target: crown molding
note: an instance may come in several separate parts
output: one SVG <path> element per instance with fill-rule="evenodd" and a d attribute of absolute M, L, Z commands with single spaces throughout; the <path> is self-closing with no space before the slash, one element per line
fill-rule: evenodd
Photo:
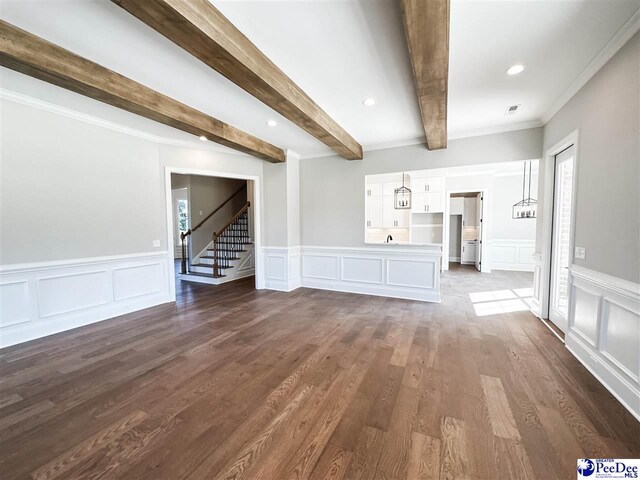
<path fill-rule="evenodd" d="M 204 150 L 232 155 L 244 156 L 248 155 L 238 151 L 232 151 L 220 148 L 209 142 L 181 140 L 161 136 L 123 125 L 119 123 L 107 120 L 75 110 L 2 88 L 0 88 L 0 98 L 18 103 L 45 111 L 63 116 L 97 126 L 101 127 L 156 143 L 160 144 L 186 148 L 194 148 L 200 150 Z"/>
<path fill-rule="evenodd" d="M 569 100 L 575 96 L 578 92 L 640 29 L 640 7 L 592 60 L 570 85 L 542 116 L 542 123 L 546 124 Z"/>
<path fill-rule="evenodd" d="M 448 140 L 454 140 L 472 137 L 497 134 L 540 127 L 544 124 L 539 120 L 523 122 L 512 124 L 502 125 L 457 132 L 448 133 Z M 425 137 L 424 137 L 381 143 L 367 146 L 363 144 L 363 151 L 365 152 L 422 144 L 426 144 Z M 302 155 L 300 159 L 310 159 L 337 156 L 335 153 L 329 151 L 321 153 Z"/>
<path fill-rule="evenodd" d="M 544 124 L 539 120 L 533 120 L 531 121 L 522 122 L 511 124 L 501 125 L 489 127 L 449 133 L 448 139 L 451 140 L 461 139 L 465 138 L 497 134 L 540 127 Z"/>

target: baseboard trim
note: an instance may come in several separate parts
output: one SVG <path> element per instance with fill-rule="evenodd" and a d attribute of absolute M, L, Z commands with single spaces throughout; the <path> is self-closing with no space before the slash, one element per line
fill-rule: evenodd
<path fill-rule="evenodd" d="M 567 336 L 566 347 L 579 362 L 638 420 L 640 422 L 640 391 L 634 387 L 622 377 L 612 368 L 590 352 L 590 348 L 583 343 L 585 342 L 571 333 Z M 635 406 L 629 403 L 630 399 Z"/>

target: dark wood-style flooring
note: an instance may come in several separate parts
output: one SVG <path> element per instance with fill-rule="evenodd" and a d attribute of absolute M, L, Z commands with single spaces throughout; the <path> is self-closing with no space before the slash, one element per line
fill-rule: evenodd
<path fill-rule="evenodd" d="M 0 477 L 4 479 L 247 479 L 412 479 L 425 478 L 524 479 L 575 479 L 577 457 L 640 457 L 640 424 L 590 375 L 543 324 L 527 311 L 518 310 L 531 282 L 531 274 L 500 272 L 483 275 L 461 267 L 442 276 L 444 303 L 434 304 L 306 289 L 286 293 L 252 290 L 252 278 L 219 287 L 182 283 L 177 304 L 164 305 L 0 351 Z"/>

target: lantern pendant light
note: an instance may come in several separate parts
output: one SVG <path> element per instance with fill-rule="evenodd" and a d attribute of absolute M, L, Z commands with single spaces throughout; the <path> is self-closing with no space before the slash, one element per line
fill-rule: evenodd
<path fill-rule="evenodd" d="M 528 194 L 525 198 L 525 187 L 527 176 L 527 163 L 525 160 L 523 168 L 523 177 L 522 200 L 513 205 L 512 212 L 512 218 L 514 219 L 537 218 L 537 200 L 532 198 L 531 197 L 531 161 L 529 161 L 528 190 Z"/>
<path fill-rule="evenodd" d="M 394 190 L 394 209 L 411 209 L 411 190 L 404 185 L 404 178 L 405 174 L 403 172 L 402 186 Z"/>

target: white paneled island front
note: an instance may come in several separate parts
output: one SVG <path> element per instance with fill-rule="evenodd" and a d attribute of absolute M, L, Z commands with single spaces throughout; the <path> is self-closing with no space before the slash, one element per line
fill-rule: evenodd
<path fill-rule="evenodd" d="M 302 286 L 307 287 L 434 302 L 440 302 L 440 275 L 442 252 L 442 245 L 414 245 L 390 243 L 359 248 L 325 247 L 302 247 Z"/>

